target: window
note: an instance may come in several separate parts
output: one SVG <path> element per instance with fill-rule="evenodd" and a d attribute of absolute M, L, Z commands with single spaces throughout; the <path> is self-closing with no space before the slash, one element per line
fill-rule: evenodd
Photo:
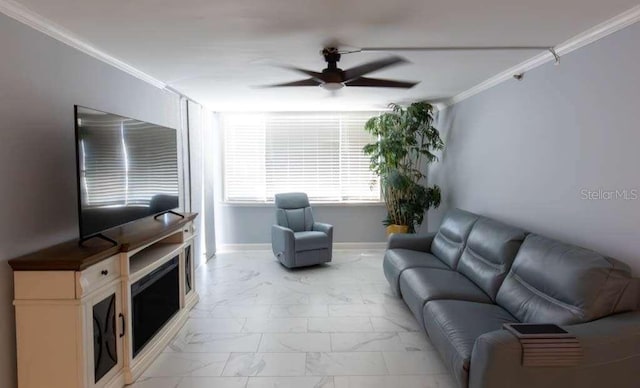
<path fill-rule="evenodd" d="M 369 158 L 361 152 L 364 145 L 376 140 L 364 130 L 364 124 L 376 112 L 295 112 L 291 113 L 233 113 L 222 115 L 225 144 L 224 169 L 224 184 L 225 200 L 231 202 L 263 202 L 272 201 L 276 193 L 294 191 L 306 192 L 312 200 L 319 202 L 380 202 L 380 191 L 378 178 L 369 170 Z"/>

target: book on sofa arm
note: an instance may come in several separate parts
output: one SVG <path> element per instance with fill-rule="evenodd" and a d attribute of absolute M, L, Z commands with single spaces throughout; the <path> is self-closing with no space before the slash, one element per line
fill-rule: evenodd
<path fill-rule="evenodd" d="M 507 323 L 502 326 L 520 339 L 539 339 L 543 338 L 547 339 L 574 338 L 569 332 L 554 324 L 540 324 L 518 323 Z"/>
<path fill-rule="evenodd" d="M 532 367 L 551 367 L 574 366 L 578 364 L 582 358 L 582 350 L 579 342 L 576 337 L 566 331 L 557 325 L 551 324 L 508 323 L 503 325 L 504 328 L 519 339 L 522 347 L 522 365 Z"/>

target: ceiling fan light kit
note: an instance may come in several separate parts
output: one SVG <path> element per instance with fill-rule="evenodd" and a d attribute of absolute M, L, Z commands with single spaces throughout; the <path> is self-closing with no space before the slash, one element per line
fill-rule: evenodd
<path fill-rule="evenodd" d="M 343 83 L 337 82 L 328 82 L 320 84 L 320 87 L 324 88 L 325 90 L 334 91 L 338 90 L 344 87 L 345 86 Z"/>

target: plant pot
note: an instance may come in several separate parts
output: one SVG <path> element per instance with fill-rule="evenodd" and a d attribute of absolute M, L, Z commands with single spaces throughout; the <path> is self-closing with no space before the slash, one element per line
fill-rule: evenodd
<path fill-rule="evenodd" d="M 397 233 L 408 233 L 408 225 L 401 225 L 391 224 L 386 227 L 386 232 L 387 236 Z"/>

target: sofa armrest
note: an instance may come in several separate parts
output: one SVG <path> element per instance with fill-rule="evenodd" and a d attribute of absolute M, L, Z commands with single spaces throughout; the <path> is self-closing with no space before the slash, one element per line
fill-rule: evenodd
<path fill-rule="evenodd" d="M 294 265 L 295 251 L 295 239 L 293 230 L 277 225 L 272 225 L 271 233 L 272 241 L 272 249 L 274 254 L 284 265 L 289 267 Z"/>
<path fill-rule="evenodd" d="M 406 249 L 431 253 L 431 245 L 436 233 L 431 233 L 419 235 L 415 234 L 393 234 L 389 236 L 387 244 L 387 249 Z"/>
<path fill-rule="evenodd" d="M 522 388 L 545 387 L 578 387 L 582 388 L 612 386 L 623 388 L 638 387 L 638 376 L 637 371 L 640 364 L 640 310 L 610 316 L 587 323 L 562 327 L 578 338 L 583 350 L 583 360 L 575 367 L 525 367 L 521 366 L 522 350 L 517 338 L 505 330 L 500 330 L 484 334 L 477 339 L 472 352 L 469 375 L 469 388 L 487 387 L 496 388 L 518 387 Z"/>

